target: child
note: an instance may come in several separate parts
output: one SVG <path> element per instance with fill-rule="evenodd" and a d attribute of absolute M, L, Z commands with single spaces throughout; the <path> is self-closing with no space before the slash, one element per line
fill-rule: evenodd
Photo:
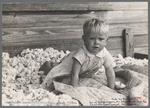
<path fill-rule="evenodd" d="M 84 25 L 83 26 L 83 34 L 82 38 L 84 42 L 84 45 L 76 51 L 73 52 L 69 54 L 67 58 L 61 63 L 52 69 L 48 74 L 42 85 L 47 88 L 48 88 L 52 85 L 52 81 L 59 77 L 70 76 L 71 78 L 70 84 L 75 87 L 78 86 L 79 77 L 90 77 L 98 71 L 102 66 L 102 64 L 105 68 L 107 79 L 108 87 L 111 87 L 109 88 L 114 89 L 115 87 L 115 74 L 113 68 L 113 59 L 112 57 L 105 47 L 108 39 L 108 35 L 107 34 L 109 30 L 109 26 L 103 21 L 96 19 L 93 19 L 86 21 Z"/>

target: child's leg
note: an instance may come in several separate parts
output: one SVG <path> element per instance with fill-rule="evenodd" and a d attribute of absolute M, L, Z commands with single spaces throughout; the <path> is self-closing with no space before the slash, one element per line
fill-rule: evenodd
<path fill-rule="evenodd" d="M 137 72 L 132 71 L 128 69 L 123 69 L 118 67 L 114 69 L 115 71 L 116 76 L 123 78 L 127 81 L 126 84 L 126 88 L 130 88 L 129 89 L 138 85 L 141 81 L 136 73 Z"/>
<path fill-rule="evenodd" d="M 68 58 L 66 58 L 59 64 L 51 69 L 51 70 L 46 77 L 43 83 L 42 82 L 42 87 L 45 88 L 53 88 L 53 82 L 56 78 L 60 77 L 58 78 L 62 77 L 61 78 L 66 76 L 70 76 L 72 68 L 73 62 L 72 55 L 73 57 L 74 53 L 70 53 L 67 57 Z M 49 67 L 49 63 L 48 65 L 45 65 Z M 51 68 L 47 68 L 47 70 L 49 69 Z"/>
<path fill-rule="evenodd" d="M 70 67 L 66 62 L 63 62 L 53 68 L 52 69 L 47 75 L 45 79 L 42 84 L 42 88 L 51 89 L 53 89 L 53 82 L 55 79 L 56 78 L 60 77 L 58 78 L 62 77 L 61 78 L 66 76 L 70 76 L 71 69 L 71 65 Z"/>

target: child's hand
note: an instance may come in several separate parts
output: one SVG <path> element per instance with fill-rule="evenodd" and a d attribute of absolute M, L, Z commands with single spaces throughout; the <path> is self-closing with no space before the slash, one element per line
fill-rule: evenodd
<path fill-rule="evenodd" d="M 115 81 L 115 88 L 118 89 L 124 89 L 126 86 L 122 83 L 117 81 L 116 83 Z"/>
<path fill-rule="evenodd" d="M 115 84 L 115 90 L 119 93 L 123 93 L 124 92 L 124 88 L 127 87 L 122 83 L 118 81 L 116 81 Z"/>

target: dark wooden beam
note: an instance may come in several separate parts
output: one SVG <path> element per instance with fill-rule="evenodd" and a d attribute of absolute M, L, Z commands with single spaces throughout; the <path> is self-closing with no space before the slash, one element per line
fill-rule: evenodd
<path fill-rule="evenodd" d="M 148 59 L 148 54 L 135 53 L 134 56 L 135 58 L 140 59 Z"/>
<path fill-rule="evenodd" d="M 127 57 L 128 56 L 133 57 L 134 53 L 134 49 L 133 36 L 133 30 L 131 29 L 125 29 L 125 52 L 126 52 L 125 56 Z"/>

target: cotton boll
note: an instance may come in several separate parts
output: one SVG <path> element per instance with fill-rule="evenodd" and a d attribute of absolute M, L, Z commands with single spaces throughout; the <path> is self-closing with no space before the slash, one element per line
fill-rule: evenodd
<path fill-rule="evenodd" d="M 11 93 L 13 95 L 13 99 L 18 99 L 15 97 L 18 97 L 18 93 L 16 91 L 12 90 Z"/>
<path fill-rule="evenodd" d="M 39 53 L 35 50 L 33 50 L 32 54 L 36 56 L 39 56 Z"/>
<path fill-rule="evenodd" d="M 57 58 L 57 54 L 53 53 L 52 56 L 52 58 Z"/>
<path fill-rule="evenodd" d="M 3 99 L 6 100 L 7 98 L 6 94 L 2 94 L 2 101 Z"/>
<path fill-rule="evenodd" d="M 9 88 L 9 90 L 6 89 L 5 93 L 8 99 L 12 99 L 13 98 L 12 89 Z"/>
<path fill-rule="evenodd" d="M 20 73 L 21 69 L 22 71 L 24 67 L 23 63 L 19 62 L 21 63 L 18 63 L 18 68 L 17 69 Z"/>
<path fill-rule="evenodd" d="M 32 59 L 31 54 L 28 54 L 23 57 L 26 57 L 24 58 L 28 60 Z"/>
<path fill-rule="evenodd" d="M 9 91 L 9 88 L 7 87 L 2 87 L 2 94 L 6 94 L 6 96 Z"/>
<path fill-rule="evenodd" d="M 67 50 L 66 53 L 67 55 L 71 52 Z"/>
<path fill-rule="evenodd" d="M 9 74 L 9 66 L 8 68 L 4 67 L 2 69 L 2 75 L 5 74 Z"/>
<path fill-rule="evenodd" d="M 36 67 L 40 68 L 40 63 L 36 62 L 34 62 L 34 67 Z"/>
<path fill-rule="evenodd" d="M 24 50 L 20 53 L 26 54 L 30 53 L 30 49 L 28 48 Z"/>
<path fill-rule="evenodd" d="M 114 67 L 117 65 L 119 67 L 125 64 L 124 61 L 123 56 L 120 54 L 119 54 L 115 57 L 113 57 L 115 63 Z"/>
<path fill-rule="evenodd" d="M 47 61 L 47 58 L 46 58 L 42 56 L 40 62 L 42 64 Z"/>
<path fill-rule="evenodd" d="M 6 60 L 2 59 L 2 67 L 8 67 L 10 64 L 9 65 L 8 60 Z"/>
<path fill-rule="evenodd" d="M 56 95 L 52 92 L 48 92 L 48 90 L 46 93 L 49 99 L 50 100 L 51 100 L 53 96 L 54 96 Z M 52 101 L 50 101 L 50 102 L 51 102 Z"/>
<path fill-rule="evenodd" d="M 124 57 L 120 54 L 118 54 L 117 57 L 118 58 L 122 60 L 123 58 Z"/>
<path fill-rule="evenodd" d="M 6 94 L 2 94 L 2 106 L 8 106 L 8 102 L 7 104 L 8 100 Z"/>
<path fill-rule="evenodd" d="M 63 55 L 65 55 L 64 51 L 62 49 L 60 52 L 61 57 Z"/>
<path fill-rule="evenodd" d="M 15 80 L 15 77 L 18 72 L 15 68 L 11 67 L 7 68 L 2 68 L 2 76 L 5 80 L 6 78 L 8 82 L 10 80 Z"/>
<path fill-rule="evenodd" d="M 50 57 L 48 57 L 44 60 L 49 61 L 51 60 Z"/>
<path fill-rule="evenodd" d="M 52 94 L 49 94 L 49 98 L 50 102 L 54 102 L 53 101 L 56 96 L 54 93 L 50 93 Z"/>
<path fill-rule="evenodd" d="M 24 78 L 18 78 L 16 81 L 19 83 L 23 84 L 27 84 L 26 79 Z"/>
<path fill-rule="evenodd" d="M 26 97 L 22 91 L 18 92 L 17 91 L 16 99 L 22 102 Z"/>
<path fill-rule="evenodd" d="M 3 78 L 2 80 L 2 87 L 6 87 L 6 86 L 8 82 L 6 84 L 6 82 Z"/>
<path fill-rule="evenodd" d="M 41 58 L 38 56 L 36 56 L 32 59 L 35 60 L 37 62 L 41 62 Z"/>
<path fill-rule="evenodd" d="M 46 52 L 41 55 L 45 58 L 49 58 L 49 54 Z"/>
<path fill-rule="evenodd" d="M 127 64 L 131 64 L 131 61 L 134 59 L 130 57 L 126 57 L 125 59 L 127 63 Z"/>
<path fill-rule="evenodd" d="M 44 103 L 49 102 L 49 99 L 48 98 L 44 98 L 39 101 L 41 102 L 46 102 Z"/>
<path fill-rule="evenodd" d="M 15 91 L 17 90 L 17 88 L 16 84 L 10 84 L 10 83 L 5 87 L 7 87 L 12 90 Z"/>
<path fill-rule="evenodd" d="M 13 65 L 13 67 L 17 65 L 18 61 L 17 57 L 13 57 L 15 58 L 11 58 L 9 62 L 12 67 Z"/>
<path fill-rule="evenodd" d="M 2 60 L 5 60 L 6 61 L 10 59 L 10 57 L 9 53 L 5 52 L 3 52 L 2 55 Z"/>
<path fill-rule="evenodd" d="M 14 80 L 17 73 L 18 75 L 18 70 L 14 68 L 10 68 L 10 73 L 8 74 L 12 74 L 10 75 L 14 76 Z"/>
<path fill-rule="evenodd" d="M 46 47 L 45 51 L 50 52 L 54 52 L 54 49 L 51 47 L 47 48 Z"/>
<path fill-rule="evenodd" d="M 27 95 L 26 98 L 27 100 L 31 100 L 34 96 L 34 95 L 35 94 L 31 93 Z"/>
<path fill-rule="evenodd" d="M 58 57 L 57 59 L 56 57 L 56 63 L 59 64 L 60 63 L 62 59 Z"/>
<path fill-rule="evenodd" d="M 28 60 L 24 59 L 23 62 L 24 67 L 28 67 L 30 63 Z"/>
<path fill-rule="evenodd" d="M 51 105 L 53 106 L 57 106 L 58 101 L 58 99 L 59 101 L 58 96 L 56 96 L 51 100 L 53 101 L 49 101 L 55 103 Z"/>
<path fill-rule="evenodd" d="M 31 74 L 31 70 L 28 69 L 30 68 L 24 68 L 20 74 L 23 78 L 26 74 Z"/>
<path fill-rule="evenodd" d="M 43 50 L 42 48 L 38 48 L 37 50 L 40 54 L 41 52 L 42 54 Z"/>
<path fill-rule="evenodd" d="M 40 76 L 36 74 L 34 76 L 32 73 L 31 83 L 37 85 L 41 84 L 40 83 Z"/>

